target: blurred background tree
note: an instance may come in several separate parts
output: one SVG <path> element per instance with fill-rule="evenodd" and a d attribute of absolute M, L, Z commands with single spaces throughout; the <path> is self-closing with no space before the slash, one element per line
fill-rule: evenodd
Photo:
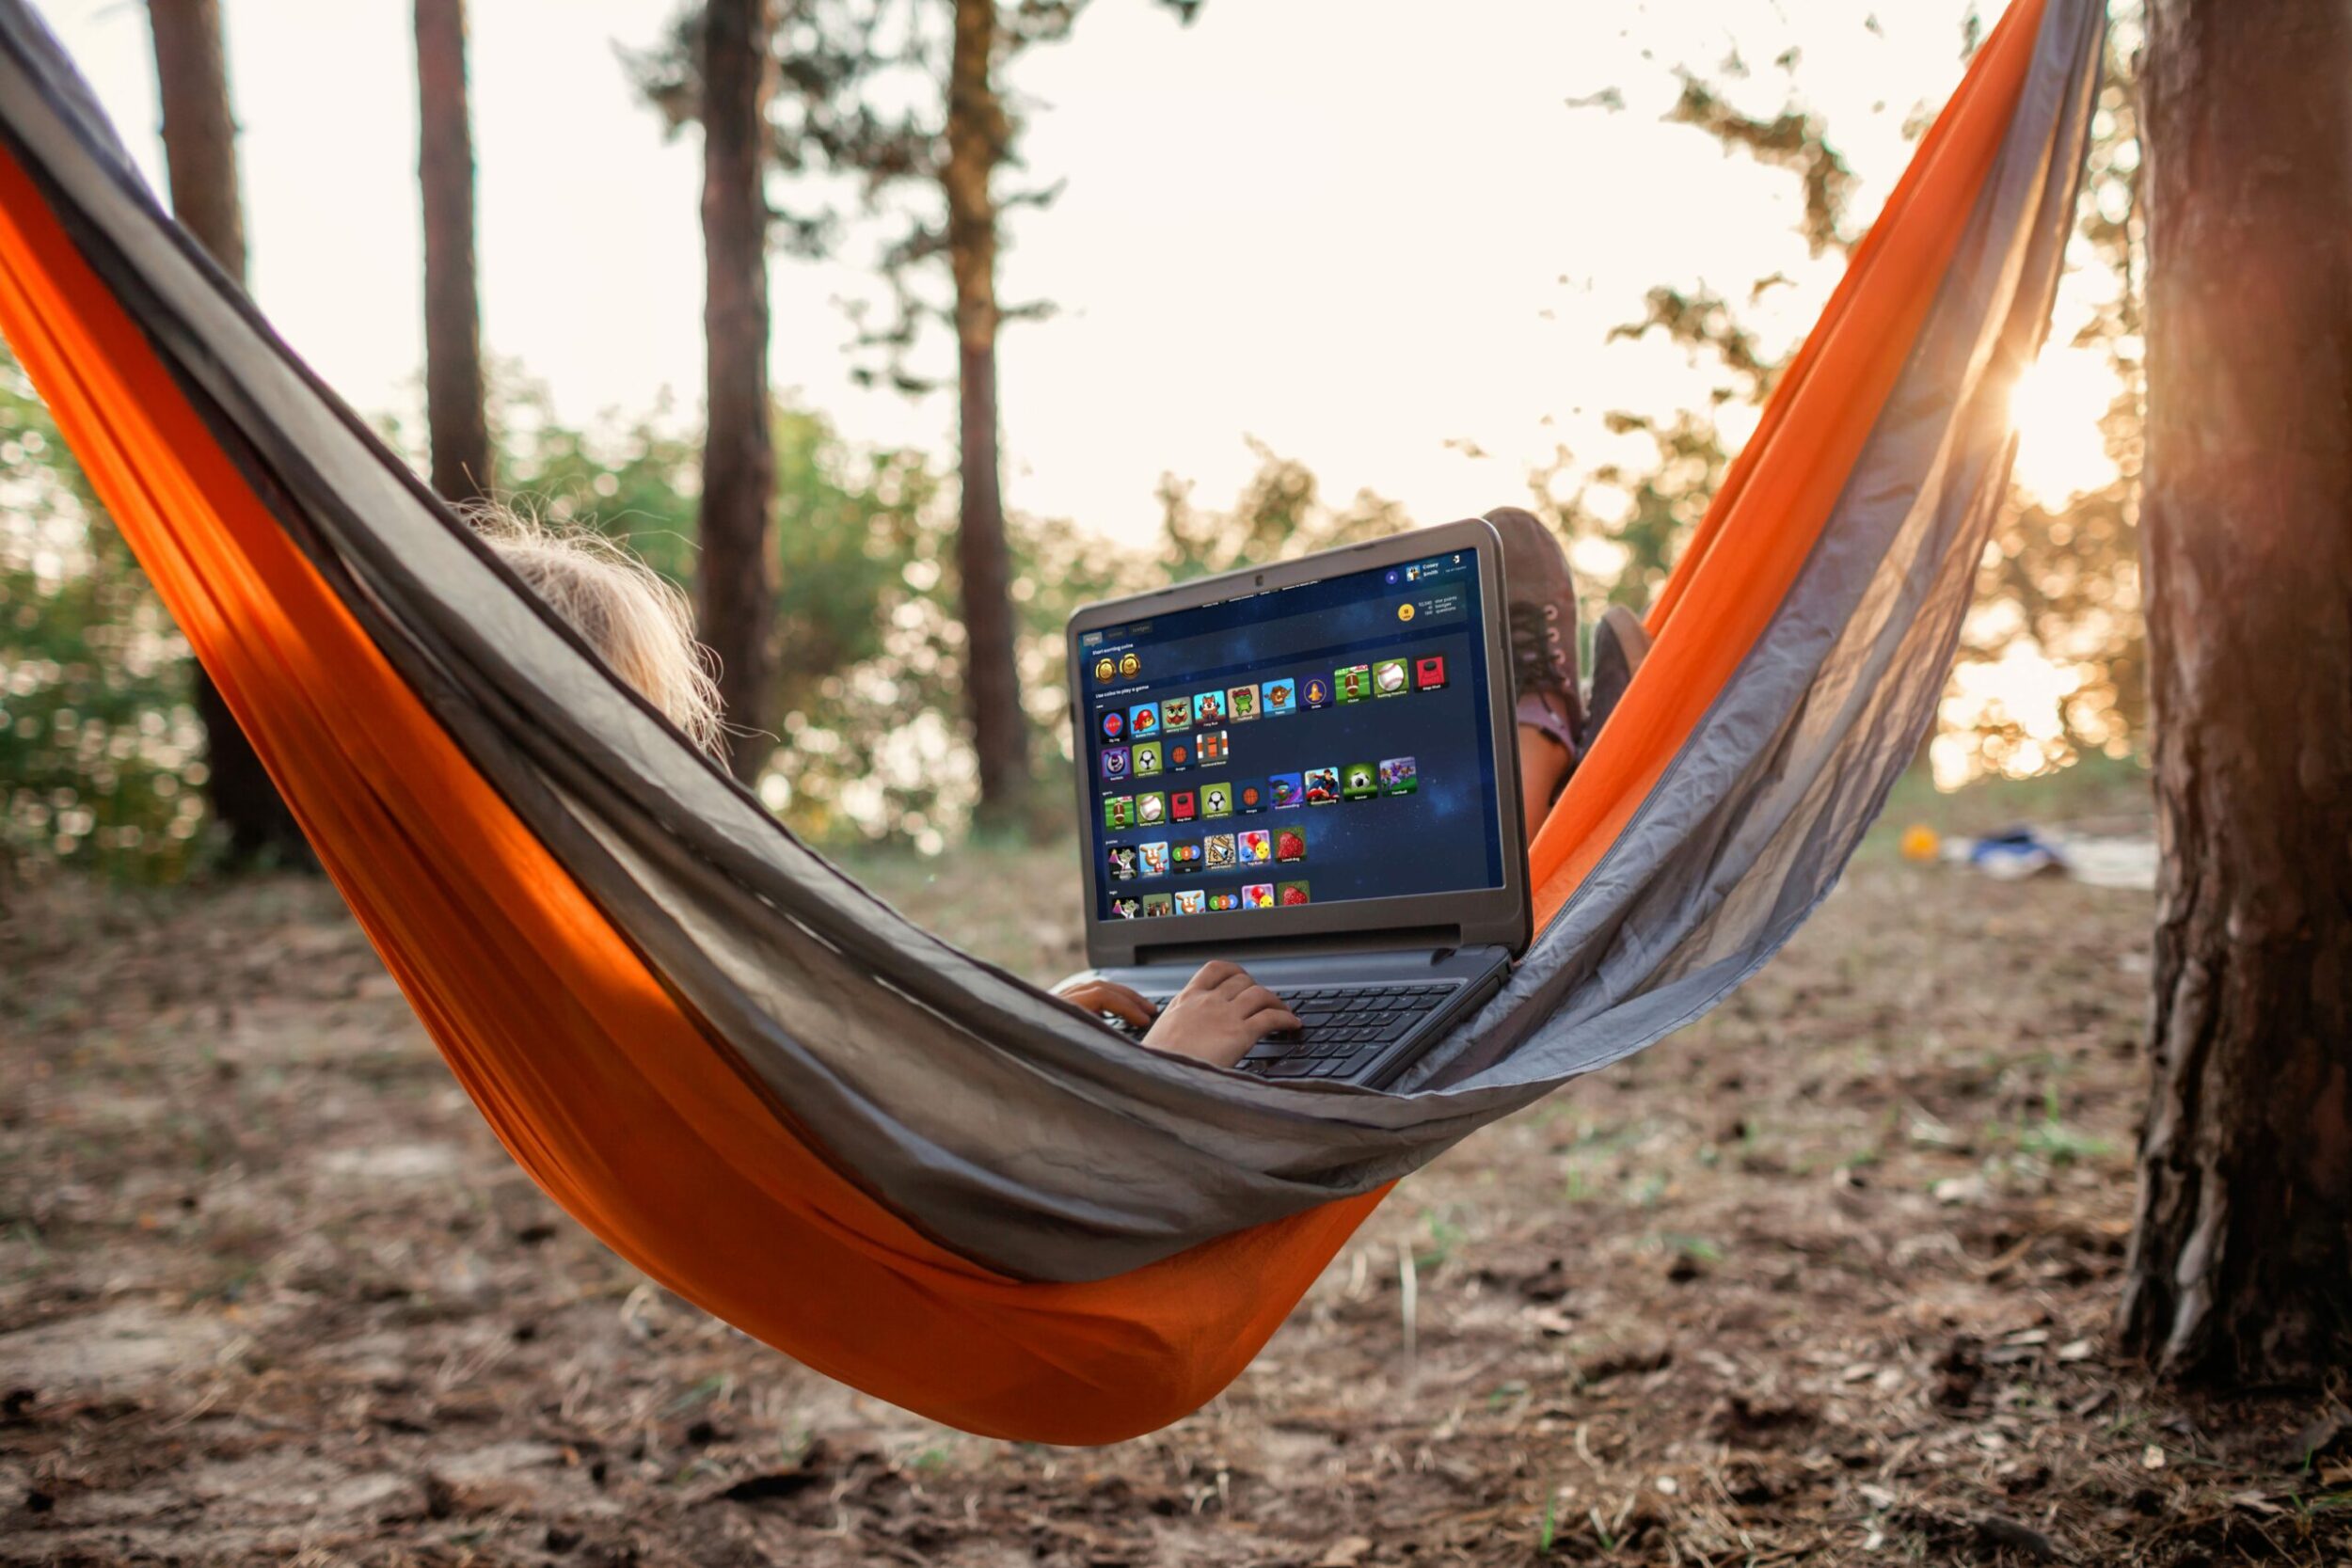
<path fill-rule="evenodd" d="M 702 555 L 693 583 L 701 636 L 716 660 L 727 759 L 739 779 L 756 784 L 773 745 L 778 571 L 776 467 L 768 365 L 770 342 L 766 108 L 771 76 L 766 52 L 771 12 L 766 0 L 710 0 L 696 36 L 695 72 L 701 87 L 704 175 L 701 206 L 705 261 L 706 420 L 698 523 Z"/>
<path fill-rule="evenodd" d="M 220 11 L 217 0 L 150 0 L 149 15 L 162 112 L 162 133 L 173 214 L 230 277 L 242 285 L 246 277 L 246 245 Z M 201 722 L 205 765 L 202 787 L 230 859 L 244 863 L 313 864 L 308 844 L 216 688 L 200 670 L 192 674 L 194 705 Z"/>
<path fill-rule="evenodd" d="M 426 416 L 434 488 L 450 500 L 465 500 L 495 494 L 497 483 L 487 413 L 476 264 L 475 179 L 467 64 L 465 0 L 414 0 L 413 16 L 417 66 L 420 142 L 419 175 L 422 219 Z"/>

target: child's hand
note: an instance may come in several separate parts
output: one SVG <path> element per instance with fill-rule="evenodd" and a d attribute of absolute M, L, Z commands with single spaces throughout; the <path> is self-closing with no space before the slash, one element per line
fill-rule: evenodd
<path fill-rule="evenodd" d="M 1150 1028 L 1157 1015 L 1151 1003 L 1139 993 L 1127 987 L 1100 979 L 1082 979 L 1058 990 L 1053 994 L 1090 1014 L 1109 1013 L 1125 1021 L 1140 1031 Z"/>
<path fill-rule="evenodd" d="M 1218 960 L 1203 966 L 1165 1009 L 1144 1037 L 1147 1045 L 1223 1067 L 1232 1067 L 1267 1034 L 1301 1028 L 1300 1022 L 1279 997 L 1233 963 Z"/>

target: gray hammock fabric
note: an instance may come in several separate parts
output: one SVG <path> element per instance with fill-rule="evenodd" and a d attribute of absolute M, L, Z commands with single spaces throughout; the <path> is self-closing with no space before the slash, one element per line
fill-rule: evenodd
<path fill-rule="evenodd" d="M 1808 558 L 1744 660 L 1600 861 L 1537 936 L 1507 989 L 1391 1092 L 1247 1080 L 1142 1051 L 912 925 L 803 847 L 594 659 L 310 372 L 156 207 L 65 58 L 20 0 L 0 0 L 0 133 L 305 552 L 474 763 L 688 1006 L 840 1170 L 937 1243 L 1009 1275 L 1041 1281 L 1103 1279 L 1241 1228 L 1378 1186 L 1416 1168 L 1473 1130 L 1655 1041 L 1709 1008 L 1774 953 L 1827 892 L 1931 721 L 2010 462 L 2006 388 L 2039 350 L 2070 230 L 2106 23 L 2093 0 L 2047 0 L 2020 100 L 1903 367 Z"/>

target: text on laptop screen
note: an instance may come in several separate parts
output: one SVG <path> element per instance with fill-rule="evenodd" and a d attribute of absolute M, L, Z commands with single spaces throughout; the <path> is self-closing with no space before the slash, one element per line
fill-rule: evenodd
<path fill-rule="evenodd" d="M 1082 637 L 1082 766 L 1089 769 L 1098 919 L 1141 918 L 1217 913 L 1500 888 L 1505 879 L 1476 551 L 1465 550 L 1409 564 L 1372 569 L 1152 617 Z"/>

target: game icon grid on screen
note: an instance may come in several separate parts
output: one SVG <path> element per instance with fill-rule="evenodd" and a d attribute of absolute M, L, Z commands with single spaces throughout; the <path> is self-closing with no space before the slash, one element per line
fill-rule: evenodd
<path fill-rule="evenodd" d="M 1468 551 L 1411 570 L 1377 568 L 1167 614 L 1100 640 L 1100 653 L 1133 661 L 1134 675 L 1095 682 L 1079 732 L 1089 750 L 1099 919 L 1203 915 L 1501 887 L 1503 857 L 1475 553 Z M 1087 665 L 1100 672 L 1097 647 L 1087 648 Z"/>

